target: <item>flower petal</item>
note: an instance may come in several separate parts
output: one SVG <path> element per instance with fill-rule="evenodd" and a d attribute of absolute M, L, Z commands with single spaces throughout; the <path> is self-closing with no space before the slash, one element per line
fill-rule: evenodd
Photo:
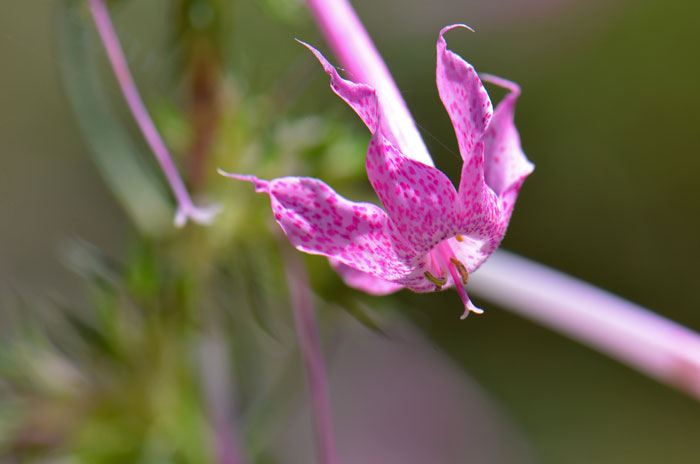
<path fill-rule="evenodd" d="M 467 268 L 470 273 L 476 270 L 490 254 L 497 249 L 505 234 L 514 204 L 506 205 L 484 181 L 484 166 L 483 145 L 480 141 L 476 147 L 475 155 L 467 162 L 463 163 L 461 180 L 459 190 L 459 198 L 463 213 L 463 220 L 459 234 L 461 240 L 450 240 L 450 245 L 458 258 Z"/>
<path fill-rule="evenodd" d="M 403 288 L 402 285 L 385 280 L 360 271 L 344 264 L 335 258 L 329 258 L 329 261 L 334 270 L 338 273 L 347 285 L 372 295 L 384 295 L 393 293 Z"/>
<path fill-rule="evenodd" d="M 510 90 L 510 91 L 497 106 L 490 124 L 483 138 L 484 146 L 484 174 L 486 182 L 505 203 L 504 207 L 512 207 L 520 187 L 525 178 L 533 171 L 534 165 L 530 162 L 522 151 L 519 134 L 514 124 L 514 117 L 515 105 L 520 94 L 520 87 L 516 84 L 504 79 L 486 74 L 481 74 L 483 80 Z"/>
<path fill-rule="evenodd" d="M 450 180 L 439 170 L 408 158 L 378 132 L 372 138 L 369 145 L 366 162 L 367 175 L 398 232 L 419 255 L 424 255 L 440 242 L 458 233 L 461 222 L 459 205 L 457 194 Z"/>
<path fill-rule="evenodd" d="M 493 251 L 491 248 L 493 243 L 491 240 L 477 239 L 473 239 L 467 236 L 460 236 L 460 239 L 453 238 L 448 240 L 449 245 L 453 252 L 456 259 L 462 263 L 470 274 L 477 270 L 480 265 L 488 258 Z M 450 280 L 450 284 L 454 283 Z"/>
<path fill-rule="evenodd" d="M 481 239 L 490 237 L 494 234 L 501 219 L 501 210 L 498 198 L 492 190 L 486 184 L 484 178 L 484 166 L 483 143 L 479 142 L 475 146 L 472 156 L 463 163 L 459 189 L 459 198 L 462 211 L 462 219 L 458 234 L 465 235 L 475 239 Z"/>
<path fill-rule="evenodd" d="M 310 45 L 302 41 L 298 41 L 312 52 L 321 64 L 324 70 L 330 77 L 330 85 L 333 91 L 345 101 L 360 117 L 372 133 L 376 132 L 379 122 L 379 108 L 376 94 L 374 89 L 366 84 L 357 83 L 341 78 L 335 67 L 329 63 L 319 51 Z"/>
<path fill-rule="evenodd" d="M 421 265 L 422 260 L 402 239 L 383 210 L 374 204 L 352 202 L 340 196 L 327 185 L 318 179 L 299 177 L 287 177 L 264 181 L 255 177 L 223 173 L 229 177 L 252 182 L 259 193 L 267 193 L 270 197 L 274 216 L 293 245 L 301 251 L 333 258 L 346 265 L 385 280 L 396 280 L 408 275 Z"/>
<path fill-rule="evenodd" d="M 449 283 L 439 288 L 425 277 L 425 272 L 430 270 L 426 264 L 422 262 L 421 266 L 410 275 L 397 280 L 398 283 L 412 291 L 418 293 L 428 293 L 446 289 L 451 285 Z"/>
<path fill-rule="evenodd" d="M 466 162 L 473 151 L 474 147 L 486 130 L 493 113 L 492 105 L 488 95 L 473 67 L 459 56 L 446 48 L 446 43 L 443 36 L 446 31 L 458 27 L 470 28 L 461 24 L 457 24 L 445 27 L 441 30 L 437 44 L 437 67 L 436 74 L 437 85 L 440 97 L 452 121 L 454 127 L 462 157 Z"/>

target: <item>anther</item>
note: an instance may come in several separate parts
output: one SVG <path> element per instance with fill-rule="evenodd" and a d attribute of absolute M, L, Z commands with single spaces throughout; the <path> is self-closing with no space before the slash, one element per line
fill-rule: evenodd
<path fill-rule="evenodd" d="M 458 242 L 463 242 L 464 238 L 460 235 L 456 235 L 455 238 Z"/>
<path fill-rule="evenodd" d="M 458 260 L 456 258 L 452 257 L 453 258 L 450 258 L 451 263 L 453 264 L 460 275 L 461 276 L 462 284 L 467 285 L 469 275 L 467 270 L 463 263 L 462 263 Z"/>
<path fill-rule="evenodd" d="M 435 291 L 437 291 L 441 290 L 443 285 L 444 285 L 448 282 L 447 281 L 446 277 L 436 277 L 432 275 L 428 270 L 424 274 L 425 278 L 435 285 L 436 287 Z"/>

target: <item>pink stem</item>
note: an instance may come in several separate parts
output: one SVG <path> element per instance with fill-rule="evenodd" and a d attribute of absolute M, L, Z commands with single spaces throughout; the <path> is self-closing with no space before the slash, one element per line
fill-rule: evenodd
<path fill-rule="evenodd" d="M 284 244 L 280 247 L 288 283 L 291 305 L 293 311 L 300 349 L 306 372 L 314 420 L 319 458 L 322 464 L 338 464 L 338 460 L 333 430 L 332 413 L 330 405 L 330 398 L 321 347 L 320 339 L 315 319 L 312 295 L 304 267 L 295 251 Z"/>
<path fill-rule="evenodd" d="M 659 380 L 686 391 L 700 399 L 700 338 L 699 334 L 623 299 L 554 270 L 505 251 L 497 251 L 471 278 L 470 287 L 483 296 L 525 316 L 566 334 L 642 371 Z M 389 106 L 403 141 L 421 140 L 416 127 L 388 71 L 359 20 L 347 0 L 305 0 L 334 52 L 354 76 L 375 88 L 383 106 Z M 421 141 L 413 145 L 401 146 L 404 152 L 421 161 L 431 160 Z"/>
<path fill-rule="evenodd" d="M 352 7 L 346 0 L 305 0 L 318 25 L 336 56 L 352 74 L 352 80 L 366 83 L 375 88 L 382 109 L 383 123 L 394 137 L 402 151 L 412 158 L 433 167 L 433 162 L 417 129 L 414 121 L 398 89 L 385 64 Z"/>
<path fill-rule="evenodd" d="M 231 416 L 235 408 L 232 402 L 232 390 L 228 368 L 230 361 L 221 336 L 218 331 L 213 331 L 206 334 L 199 346 L 199 375 L 209 416 L 212 426 L 211 442 L 216 462 L 220 464 L 242 464 L 244 461 L 241 456 L 240 448 L 237 436 L 235 432 L 236 427 Z"/>
<path fill-rule="evenodd" d="M 213 207 L 201 209 L 196 207 L 192 201 L 163 140 L 160 136 L 143 103 L 132 77 L 108 12 L 103 0 L 89 0 L 90 9 L 98 32 L 106 51 L 111 66 L 129 108 L 147 142 L 154 154 L 166 177 L 178 203 L 178 213 L 175 218 L 176 225 L 183 226 L 188 217 L 196 222 L 205 224 L 210 222 L 218 211 L 218 207 Z"/>
<path fill-rule="evenodd" d="M 639 370 L 658 380 L 685 391 L 700 400 L 700 334 L 651 312 L 631 302 L 553 269 L 505 251 L 492 255 L 470 279 L 470 288 L 479 295 L 523 316 L 567 335 Z"/>

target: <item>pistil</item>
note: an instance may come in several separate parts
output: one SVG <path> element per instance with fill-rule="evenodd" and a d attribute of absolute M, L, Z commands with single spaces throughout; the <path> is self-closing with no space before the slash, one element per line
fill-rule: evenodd
<path fill-rule="evenodd" d="M 468 273 L 466 268 L 462 262 L 457 259 L 447 241 L 443 241 L 434 252 L 436 258 L 442 267 L 446 267 L 451 276 L 457 291 L 466 309 L 460 319 L 465 319 L 471 311 L 479 314 L 483 313 L 483 310 L 477 307 L 473 304 L 468 296 L 464 287 L 468 280 Z"/>

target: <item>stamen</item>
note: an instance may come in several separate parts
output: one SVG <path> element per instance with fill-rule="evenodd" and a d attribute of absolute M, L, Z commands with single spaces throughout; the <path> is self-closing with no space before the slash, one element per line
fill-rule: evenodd
<path fill-rule="evenodd" d="M 463 285 L 467 285 L 469 275 L 467 270 L 463 263 L 460 262 L 460 261 L 453 257 L 450 258 L 451 263 L 455 266 L 461 277 L 461 280 Z"/>
<path fill-rule="evenodd" d="M 443 241 L 439 246 L 438 253 L 436 257 L 448 270 L 455 285 L 455 287 L 466 309 L 460 319 L 465 319 L 471 311 L 479 314 L 483 313 L 483 310 L 475 306 L 470 300 L 464 287 L 468 280 L 468 271 L 462 262 L 457 259 L 447 241 Z"/>
<path fill-rule="evenodd" d="M 456 235 L 455 238 L 457 241 L 462 242 L 463 242 L 464 238 L 460 235 Z"/>
<path fill-rule="evenodd" d="M 425 271 L 424 275 L 431 283 L 435 284 L 436 288 L 436 292 L 437 291 L 441 290 L 443 285 L 444 285 L 448 282 L 447 281 L 446 277 L 436 277 L 432 275 L 429 271 Z"/>

